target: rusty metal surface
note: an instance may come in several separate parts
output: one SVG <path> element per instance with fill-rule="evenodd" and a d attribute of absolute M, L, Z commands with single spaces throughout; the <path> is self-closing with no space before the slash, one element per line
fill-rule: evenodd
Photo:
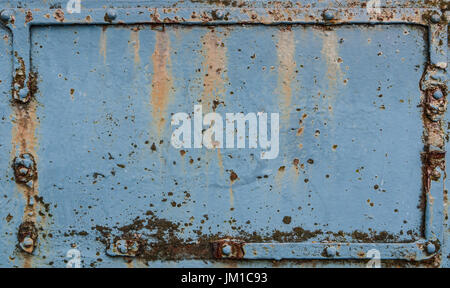
<path fill-rule="evenodd" d="M 67 13 L 64 1 L 30 1 L 25 5 L 12 1 L 0 1 L 1 17 L 0 68 L 0 160 L 1 226 L 0 267 L 64 267 L 71 259 L 67 251 L 77 249 L 84 267 L 195 266 L 365 266 L 369 249 L 380 250 L 384 266 L 448 266 L 446 169 L 447 47 L 447 5 L 444 1 L 382 2 L 380 10 L 368 10 L 366 2 L 337 3 L 281 2 L 198 1 L 186 2 L 128 1 L 84 1 L 80 13 Z M 197 107 L 205 114 L 210 113 L 279 113 L 279 150 L 273 158 L 262 159 L 269 154 L 261 146 L 250 149 L 252 138 L 248 137 L 247 149 L 229 149 L 216 141 L 208 147 L 177 147 L 171 145 L 174 113 L 195 115 Z"/>

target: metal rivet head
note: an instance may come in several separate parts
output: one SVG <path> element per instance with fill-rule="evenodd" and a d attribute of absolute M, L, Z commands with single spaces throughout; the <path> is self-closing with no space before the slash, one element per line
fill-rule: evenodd
<path fill-rule="evenodd" d="M 222 254 L 228 256 L 231 254 L 232 250 L 231 246 L 229 245 L 224 245 L 222 248 Z"/>
<path fill-rule="evenodd" d="M 29 237 L 25 237 L 22 242 L 21 245 L 25 248 L 30 248 L 34 245 L 34 241 L 33 239 Z"/>
<path fill-rule="evenodd" d="M 117 18 L 117 14 L 115 10 L 113 9 L 108 9 L 106 12 L 105 18 L 110 21 L 115 20 Z"/>
<path fill-rule="evenodd" d="M 13 16 L 13 12 L 10 10 L 4 10 L 0 12 L 0 20 L 4 21 L 5 22 L 9 22 L 12 16 Z"/>
<path fill-rule="evenodd" d="M 428 245 L 427 243 L 426 249 L 429 254 L 431 254 L 435 252 L 436 252 L 436 247 L 433 243 L 429 243 Z"/>
<path fill-rule="evenodd" d="M 334 12 L 330 10 L 326 10 L 325 12 L 324 10 L 323 17 L 326 20 L 333 20 L 335 18 L 335 14 Z"/>
<path fill-rule="evenodd" d="M 214 12 L 212 13 L 215 18 L 221 20 L 225 17 L 225 13 L 221 10 L 214 10 L 216 11 L 212 11 Z"/>
<path fill-rule="evenodd" d="M 441 15 L 439 14 L 436 13 L 432 14 L 430 19 L 432 23 L 439 23 L 441 20 Z"/>
<path fill-rule="evenodd" d="M 28 93 L 27 89 L 23 88 L 25 89 L 21 89 L 18 94 L 20 99 L 21 100 L 23 101 L 24 99 L 25 101 L 28 95 Z"/>
<path fill-rule="evenodd" d="M 443 96 L 443 94 L 441 90 L 440 89 L 436 90 L 433 94 L 433 98 L 437 100 L 441 99 Z"/>
<path fill-rule="evenodd" d="M 327 246 L 326 251 L 327 256 L 332 257 L 336 256 L 336 254 L 337 252 L 335 247 L 328 247 Z"/>

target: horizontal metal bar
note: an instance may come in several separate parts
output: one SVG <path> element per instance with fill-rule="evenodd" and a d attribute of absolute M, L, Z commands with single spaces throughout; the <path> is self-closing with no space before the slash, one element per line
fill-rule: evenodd
<path fill-rule="evenodd" d="M 242 247 L 244 254 L 242 259 L 250 259 L 254 260 L 271 259 L 279 260 L 284 259 L 370 259 L 373 257 L 368 252 L 373 249 L 379 251 L 380 260 L 401 260 L 418 261 L 428 259 L 434 255 L 426 251 L 427 246 L 425 240 L 413 243 L 394 243 L 390 244 L 384 243 L 245 243 Z"/>
<path fill-rule="evenodd" d="M 268 7 L 251 9 L 239 8 L 140 8 L 90 9 L 82 9 L 80 13 L 69 13 L 64 9 L 49 9 L 39 10 L 14 9 L 14 12 L 23 14 L 31 12 L 32 17 L 28 17 L 27 23 L 31 25 L 70 24 L 129 24 L 162 23 L 209 24 L 252 24 L 282 24 L 286 23 L 317 24 L 368 23 L 403 23 L 428 24 L 428 20 L 422 16 L 441 12 L 434 8 L 427 9 L 421 8 L 379 8 L 377 12 L 360 8 L 323 9 L 293 8 L 274 8 Z M 105 18 L 106 12 L 114 12 L 114 19 Z M 329 12 L 332 16 L 331 20 L 325 16 L 325 12 Z"/>

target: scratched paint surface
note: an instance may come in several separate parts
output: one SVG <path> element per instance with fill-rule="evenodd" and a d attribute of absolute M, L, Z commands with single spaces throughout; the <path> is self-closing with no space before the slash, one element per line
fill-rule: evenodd
<path fill-rule="evenodd" d="M 89 26 L 34 27 L 31 32 L 33 70 L 39 74 L 36 113 L 38 126 L 36 130 L 41 210 L 38 223 L 43 229 L 32 264 L 63 266 L 66 251 L 75 245 L 82 252 L 85 265 L 110 266 L 123 260 L 105 256 L 105 228 L 112 239 L 125 233 L 138 234 L 148 242 L 156 245 L 175 237 L 178 245 L 231 237 L 253 242 L 317 241 L 364 242 L 413 242 L 422 236 L 423 211 L 419 208 L 422 191 L 420 154 L 423 149 L 419 83 L 427 60 L 426 29 L 410 25 L 348 26 L 331 27 L 315 26 L 245 26 L 237 25 L 213 27 L 171 25 L 159 26 Z M 230 150 L 185 149 L 181 151 L 170 146 L 170 116 L 178 112 L 192 113 L 197 104 L 203 104 L 204 112 L 280 112 L 280 154 L 276 160 L 260 160 L 258 149 Z M 23 265 L 24 260 L 15 248 L 17 227 L 22 219 L 17 216 L 0 228 L 3 236 L 0 254 L 10 259 L 7 265 Z M 16 210 L 14 215 L 23 215 L 23 197 L 11 180 L 11 171 L 2 167 L 1 192 L 7 201 L 1 203 Z M 10 139 L 12 128 L 9 97 L 2 97 L 0 126 L 2 139 Z M 8 70 L 2 69 L 0 89 L 8 94 Z M 10 155 L 11 144 L 9 140 L 0 142 L 2 155 Z M 0 53 L 7 53 L 9 47 L 4 40 L 0 45 Z M 10 66 L 8 57 L 1 57 L 2 66 Z M 4 167 L 9 167 L 10 159 L 1 158 Z"/>

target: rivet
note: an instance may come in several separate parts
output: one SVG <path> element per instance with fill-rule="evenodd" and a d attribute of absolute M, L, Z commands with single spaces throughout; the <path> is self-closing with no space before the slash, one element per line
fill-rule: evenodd
<path fill-rule="evenodd" d="M 431 174 L 432 178 L 433 178 L 437 180 L 438 179 L 441 177 L 441 173 L 437 170 L 435 168 L 432 172 L 432 176 Z"/>
<path fill-rule="evenodd" d="M 223 244 L 222 250 L 222 254 L 228 256 L 231 254 L 232 250 L 231 246 L 226 244 L 224 246 Z"/>
<path fill-rule="evenodd" d="M 29 237 L 25 237 L 22 242 L 23 243 L 21 243 L 24 248 L 29 248 L 33 246 L 34 244 L 34 243 L 33 239 Z"/>
<path fill-rule="evenodd" d="M 431 254 L 435 252 L 436 250 L 436 246 L 432 243 L 428 243 L 426 247 L 428 253 Z"/>
<path fill-rule="evenodd" d="M 28 94 L 28 93 L 27 89 L 21 89 L 19 92 L 19 96 L 20 100 L 25 100 L 27 98 Z"/>
<path fill-rule="evenodd" d="M 443 94 L 441 90 L 440 89 L 436 90 L 433 94 L 433 98 L 437 100 L 441 99 L 443 96 Z"/>
<path fill-rule="evenodd" d="M 5 22 L 9 22 L 12 16 L 13 16 L 13 12 L 10 10 L 4 10 L 0 12 L 0 19 Z"/>
<path fill-rule="evenodd" d="M 108 9 L 106 12 L 106 18 L 110 21 L 115 20 L 117 18 L 117 14 L 115 10 L 113 9 Z"/>
<path fill-rule="evenodd" d="M 432 23 L 439 23 L 441 20 L 441 15 L 437 13 L 433 13 L 435 14 L 432 14 L 430 19 Z"/>
<path fill-rule="evenodd" d="M 222 20 L 225 16 L 224 12 L 221 10 L 215 10 L 213 13 L 213 14 L 215 17 L 216 18 L 220 20 Z"/>
<path fill-rule="evenodd" d="M 336 254 L 337 252 L 335 247 L 328 247 L 327 246 L 326 251 L 327 256 L 332 257 L 336 256 Z"/>
<path fill-rule="evenodd" d="M 336 17 L 335 16 L 334 12 L 330 10 L 326 10 L 325 12 L 324 10 L 323 16 L 325 20 L 332 20 Z"/>

